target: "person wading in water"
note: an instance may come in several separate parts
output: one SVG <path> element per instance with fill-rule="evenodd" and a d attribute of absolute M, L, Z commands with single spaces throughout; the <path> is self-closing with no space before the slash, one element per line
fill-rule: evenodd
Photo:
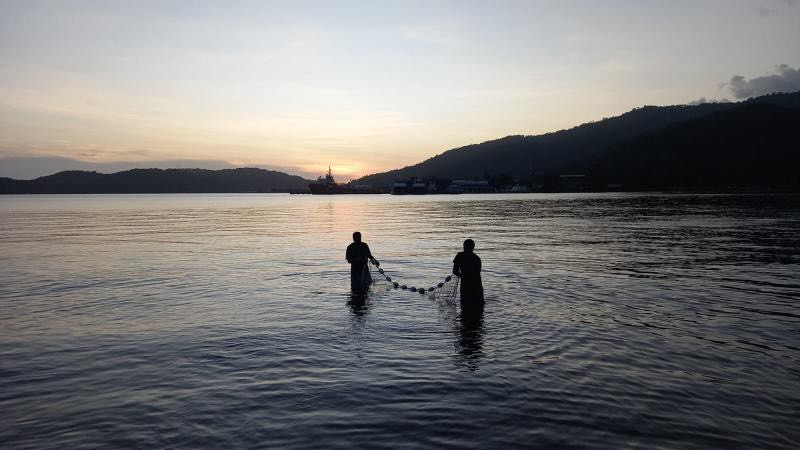
<path fill-rule="evenodd" d="M 351 265 L 351 288 L 354 292 L 361 293 L 365 292 L 372 281 L 366 261 L 370 260 L 378 267 L 380 266 L 379 262 L 373 257 L 367 244 L 361 241 L 361 233 L 357 231 L 353 233 L 353 242 L 346 248 L 346 259 Z"/>
<path fill-rule="evenodd" d="M 461 278 L 460 299 L 462 312 L 467 311 L 478 311 L 483 309 L 484 303 L 484 297 L 481 276 L 481 260 L 473 251 L 476 243 L 471 239 L 466 239 L 463 244 L 464 251 L 457 254 L 453 262 L 453 274 Z"/>

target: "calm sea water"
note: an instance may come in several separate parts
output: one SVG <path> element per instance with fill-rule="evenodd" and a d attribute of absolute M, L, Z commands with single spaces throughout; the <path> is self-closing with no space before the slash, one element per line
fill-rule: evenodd
<path fill-rule="evenodd" d="M 533 448 L 798 448 L 800 437 L 800 196 L 632 195 L 326 196 L 246 195 L 0 196 L 0 446 L 10 448 Z M 374 285 L 365 303 L 351 302 L 344 251 L 353 230 L 360 230 L 387 273 L 406 284 L 427 287 L 447 275 L 464 238 L 474 238 L 483 263 L 487 305 L 481 321 L 463 321 L 456 301 L 391 289 L 385 282 Z"/>

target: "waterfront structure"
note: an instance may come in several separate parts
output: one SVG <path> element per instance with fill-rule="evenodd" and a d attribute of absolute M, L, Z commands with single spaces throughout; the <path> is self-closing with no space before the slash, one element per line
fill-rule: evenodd
<path fill-rule="evenodd" d="M 453 194 L 470 193 L 488 193 L 493 191 L 487 180 L 453 180 L 448 188 L 448 192 Z"/>
<path fill-rule="evenodd" d="M 337 183 L 332 175 L 331 169 L 329 165 L 329 169 L 324 178 L 321 176 L 314 182 L 309 184 L 309 189 L 312 194 L 322 195 L 345 194 L 375 194 L 382 192 L 368 185 L 350 185 L 349 183 L 345 185 L 341 185 Z"/>

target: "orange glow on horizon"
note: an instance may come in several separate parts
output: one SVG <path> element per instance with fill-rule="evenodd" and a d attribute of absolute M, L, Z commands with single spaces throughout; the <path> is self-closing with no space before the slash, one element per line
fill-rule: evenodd
<path fill-rule="evenodd" d="M 335 179 L 339 182 L 343 182 L 358 178 L 365 174 L 364 168 L 353 165 L 337 165 L 331 164 L 330 169 Z M 329 166 L 309 165 L 301 167 L 304 171 L 314 173 L 319 173 L 320 176 L 324 176 L 328 171 Z"/>

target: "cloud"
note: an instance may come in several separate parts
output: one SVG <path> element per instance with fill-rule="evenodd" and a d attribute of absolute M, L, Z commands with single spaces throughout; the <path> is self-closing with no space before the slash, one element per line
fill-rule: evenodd
<path fill-rule="evenodd" d="M 757 12 L 762 16 L 766 16 L 774 14 L 779 12 L 782 8 L 781 6 L 775 7 L 770 7 L 762 5 L 755 6 Z M 797 0 L 783 0 L 779 3 L 783 3 L 787 7 L 791 7 L 795 6 L 798 2 Z"/>
<path fill-rule="evenodd" d="M 735 98 L 740 99 L 769 94 L 777 92 L 792 92 L 800 90 L 800 69 L 794 69 L 784 63 L 775 67 L 775 73 L 750 79 L 749 80 L 740 75 L 733 76 L 730 81 L 726 84 Z"/>
<path fill-rule="evenodd" d="M 727 98 L 717 99 L 708 99 L 704 97 L 701 97 L 701 98 L 688 102 L 687 105 L 697 105 L 711 103 L 730 103 L 730 100 L 726 99 Z"/>

